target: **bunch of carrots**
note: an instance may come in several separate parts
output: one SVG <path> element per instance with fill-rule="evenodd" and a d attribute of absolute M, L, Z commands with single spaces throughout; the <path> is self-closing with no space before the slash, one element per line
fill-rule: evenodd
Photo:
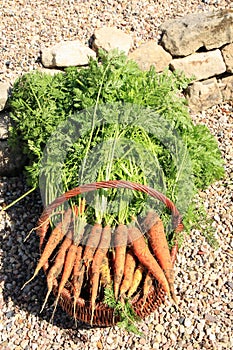
<path fill-rule="evenodd" d="M 87 224 L 85 212 L 85 200 L 81 200 L 81 205 L 70 207 L 63 213 L 61 220 L 49 234 L 45 243 L 45 237 L 41 237 L 44 247 L 32 278 L 24 284 L 27 285 L 38 273 L 43 266 L 46 271 L 48 291 L 41 311 L 42 311 L 54 286 L 58 289 L 52 318 L 65 287 L 70 289 L 73 298 L 74 316 L 76 320 L 77 306 L 91 305 L 92 319 L 98 302 L 104 301 L 104 290 L 112 288 L 116 300 L 120 300 L 123 304 L 125 299 L 132 300 L 139 295 L 146 301 L 152 285 L 157 281 L 169 298 L 177 302 L 174 290 L 174 280 L 173 259 L 170 253 L 162 221 L 154 211 L 149 211 L 140 226 L 135 219 L 128 224 L 119 223 L 114 227 L 111 221 L 104 221 L 98 220 L 91 227 Z"/>

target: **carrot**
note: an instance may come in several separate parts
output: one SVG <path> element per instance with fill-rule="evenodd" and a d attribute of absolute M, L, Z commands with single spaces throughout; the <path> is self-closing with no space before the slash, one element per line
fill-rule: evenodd
<path fill-rule="evenodd" d="M 63 272 L 60 283 L 58 289 L 57 298 L 56 296 L 55 304 L 52 316 L 52 320 L 55 313 L 58 302 L 63 289 L 71 274 L 73 269 L 74 264 L 76 257 L 77 254 L 79 254 L 79 250 L 82 250 L 82 246 L 78 246 L 74 244 L 72 244 L 69 248 L 69 249 L 66 256 Z"/>
<path fill-rule="evenodd" d="M 144 307 L 146 300 L 149 294 L 150 290 L 151 287 L 153 282 L 152 277 L 150 273 L 151 272 L 147 272 L 144 282 L 143 287 L 143 303 L 142 307 Z"/>
<path fill-rule="evenodd" d="M 106 288 L 110 288 L 111 286 L 111 276 L 109 264 L 108 258 L 105 254 L 105 258 L 104 256 L 102 263 L 100 267 L 100 269 L 101 277 L 100 275 L 102 285 Z"/>
<path fill-rule="evenodd" d="M 141 264 L 139 264 L 136 269 L 133 276 L 133 280 L 129 290 L 128 293 L 128 297 L 130 297 L 136 292 L 139 285 L 142 280 L 144 268 Z"/>
<path fill-rule="evenodd" d="M 92 228 L 87 241 L 85 251 L 84 249 L 83 260 L 84 264 L 89 268 L 89 266 L 93 258 L 96 248 L 97 248 L 100 241 L 102 231 L 102 227 L 101 224 L 97 223 L 96 222 Z"/>
<path fill-rule="evenodd" d="M 58 277 L 62 270 L 64 264 L 66 253 L 67 249 L 68 250 L 72 243 L 71 233 L 70 230 L 68 234 L 65 238 L 60 248 L 53 265 L 50 269 L 47 275 L 47 282 L 48 290 L 42 307 L 40 312 L 42 312 L 44 308 L 50 294 L 52 290 L 54 284 L 54 280 Z"/>
<path fill-rule="evenodd" d="M 81 246 L 77 253 L 74 264 L 73 271 L 73 277 L 74 295 L 74 299 L 76 299 L 78 298 L 81 291 L 81 287 L 79 284 L 79 279 L 81 272 L 82 269 L 81 262 L 82 251 Z"/>
<path fill-rule="evenodd" d="M 84 265 L 80 266 L 79 264 L 79 271 L 77 272 L 76 273 L 74 269 L 74 273 L 73 279 L 74 289 L 74 300 L 76 300 L 78 299 L 81 292 L 81 290 L 84 278 L 85 267 Z"/>
<path fill-rule="evenodd" d="M 38 226 L 31 230 L 35 230 L 36 230 L 40 238 L 40 245 L 41 247 L 43 243 L 47 232 L 48 227 L 52 217 L 60 214 L 64 214 L 64 210 L 60 210 L 58 211 L 54 211 L 54 212 L 50 214 L 48 218 L 42 221 L 41 218 L 39 219 Z M 31 231 L 30 231 L 26 239 L 30 236 Z"/>
<path fill-rule="evenodd" d="M 50 235 L 43 252 L 40 258 L 34 273 L 32 277 L 23 285 L 21 289 L 22 289 L 30 282 L 34 279 L 40 270 L 45 264 L 51 255 L 54 250 L 67 232 L 68 228 L 70 224 L 71 214 L 72 213 L 71 208 L 67 208 L 69 209 L 65 212 L 63 220 L 55 227 Z"/>
<path fill-rule="evenodd" d="M 120 295 L 121 297 L 124 296 L 130 287 L 132 283 L 134 274 L 134 272 L 136 265 L 136 261 L 132 251 L 130 249 L 126 254 L 124 272 L 124 277 L 122 283 L 120 287 Z"/>
<path fill-rule="evenodd" d="M 75 216 L 80 216 L 84 215 L 85 211 L 85 208 L 86 202 L 85 198 L 79 198 L 79 205 L 77 206 L 78 205 L 73 205 L 73 209 Z"/>
<path fill-rule="evenodd" d="M 86 305 L 85 304 L 85 300 L 84 299 L 80 297 L 82 287 L 84 278 L 85 266 L 83 265 L 76 276 L 76 281 L 72 283 L 74 283 L 74 319 L 76 324 L 76 312 L 77 314 L 76 307 L 77 305 L 82 306 Z"/>
<path fill-rule="evenodd" d="M 140 230 L 136 227 L 131 226 L 129 229 L 129 236 L 132 246 L 134 252 L 136 256 L 142 265 L 148 269 L 150 273 L 154 276 L 161 285 L 164 290 L 168 295 L 170 298 L 170 289 L 167 280 L 163 271 L 151 253 L 142 234 Z"/>
<path fill-rule="evenodd" d="M 85 267 L 81 265 L 82 249 L 81 245 L 77 251 L 76 257 L 74 262 L 73 273 L 73 284 L 74 304 L 74 318 L 76 318 L 76 305 L 79 301 L 79 299 L 83 282 L 84 275 L 84 271 Z"/>
<path fill-rule="evenodd" d="M 104 258 L 109 248 L 111 240 L 111 227 L 107 224 L 102 230 L 101 239 L 97 249 L 94 256 L 92 264 L 91 285 L 92 289 L 91 294 L 91 307 L 92 311 L 91 322 L 92 324 L 93 316 L 94 316 L 95 304 L 98 292 L 100 273 L 100 266 L 102 265 L 103 261 Z"/>
<path fill-rule="evenodd" d="M 160 219 L 154 211 L 149 211 L 144 221 L 144 227 L 146 228 L 149 241 L 154 254 L 164 272 L 169 285 L 171 296 L 176 303 L 176 299 L 174 289 L 174 273 L 173 266 L 169 249 L 166 237 L 162 220 Z"/>
<path fill-rule="evenodd" d="M 123 277 L 124 271 L 125 262 L 126 250 L 128 235 L 128 230 L 127 226 L 123 224 L 119 224 L 114 233 L 114 245 L 115 249 L 114 270 L 114 291 L 115 299 L 117 299 L 121 282 Z"/>
<path fill-rule="evenodd" d="M 172 247 L 170 255 L 171 255 L 171 260 L 173 266 L 175 263 L 176 257 L 178 250 L 178 243 L 177 241 L 173 247 Z"/>
<path fill-rule="evenodd" d="M 67 253 L 66 259 L 65 261 L 64 268 L 61 280 L 59 285 L 58 294 L 61 294 L 63 287 L 64 289 L 65 284 L 68 280 L 72 272 L 77 255 L 79 255 L 82 250 L 82 246 L 78 246 L 74 244 L 72 244 L 69 249 Z"/>

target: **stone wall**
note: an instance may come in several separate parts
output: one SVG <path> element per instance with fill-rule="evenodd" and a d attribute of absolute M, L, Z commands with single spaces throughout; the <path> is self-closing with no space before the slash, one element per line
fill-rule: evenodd
<path fill-rule="evenodd" d="M 186 93 L 190 109 L 194 112 L 198 112 L 223 102 L 232 100 L 233 94 L 233 11 L 222 11 L 214 13 L 191 14 L 180 19 L 166 22 L 161 26 L 162 33 L 161 45 L 174 57 L 170 63 L 170 69 L 174 70 L 177 69 L 183 70 L 187 76 L 195 75 L 195 81 L 189 87 Z"/>
<path fill-rule="evenodd" d="M 232 100 L 233 94 L 233 11 L 222 11 L 215 13 L 191 14 L 181 18 L 165 22 L 161 27 L 162 35 L 159 43 L 150 42 L 143 45 L 128 55 L 137 61 L 142 69 L 148 69 L 151 64 L 155 65 L 158 72 L 168 66 L 172 71 L 177 70 L 182 70 L 187 77 L 195 77 L 194 81 L 185 92 L 189 105 L 190 110 L 196 113 L 223 102 Z"/>
<path fill-rule="evenodd" d="M 184 93 L 187 98 L 190 110 L 196 113 L 223 102 L 233 100 L 233 11 L 228 10 L 211 13 L 190 14 L 184 17 L 165 22 L 161 27 L 161 38 L 158 42 L 152 41 L 143 44 L 134 50 L 131 49 L 133 45 L 131 36 L 118 29 L 106 27 L 96 30 L 90 41 L 90 47 L 83 45 L 79 40 L 62 42 L 41 51 L 41 65 L 38 69 L 54 74 L 69 66 L 83 66 L 88 65 L 89 57 L 97 57 L 99 48 L 109 51 L 115 48 L 125 52 L 128 57 L 136 61 L 142 70 L 148 70 L 152 64 L 158 73 L 169 67 L 170 71 L 181 70 L 189 77 L 194 76 L 193 82 Z M 0 175 L 10 175 L 15 173 L 23 163 L 19 154 L 12 154 L 7 143 L 9 120 L 7 108 L 7 101 L 10 91 L 10 85 L 0 82 Z"/>

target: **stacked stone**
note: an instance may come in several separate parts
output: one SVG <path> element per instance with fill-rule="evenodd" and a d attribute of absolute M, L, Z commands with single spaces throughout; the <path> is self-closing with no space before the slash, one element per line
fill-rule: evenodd
<path fill-rule="evenodd" d="M 196 81 L 188 88 L 187 97 L 190 109 L 195 112 L 199 112 L 222 102 L 232 100 L 233 96 L 233 15 L 233 11 L 222 11 L 215 13 L 190 14 L 180 19 L 168 21 L 162 25 L 162 36 L 161 43 L 166 50 L 173 56 L 173 60 L 169 63 L 172 70 L 182 70 L 189 77 L 194 76 Z"/>

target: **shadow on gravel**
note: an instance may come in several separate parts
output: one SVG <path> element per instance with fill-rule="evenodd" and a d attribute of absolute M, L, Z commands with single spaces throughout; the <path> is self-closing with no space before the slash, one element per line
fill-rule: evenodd
<path fill-rule="evenodd" d="M 22 285 L 33 275 L 39 256 L 39 239 L 34 230 L 28 239 L 24 241 L 31 229 L 35 227 L 43 208 L 41 203 L 39 191 L 35 191 L 9 209 L 6 214 L 0 214 L 1 230 L 0 235 L 2 252 L 2 267 L 0 273 L 0 281 L 4 280 L 3 295 L 5 305 L 12 303 L 12 316 L 20 309 L 26 311 L 26 313 L 35 315 L 41 320 L 45 320 L 49 323 L 53 309 L 54 296 L 50 297 L 46 306 L 41 314 L 40 311 L 47 291 L 46 280 L 42 270 L 36 278 L 21 290 Z M 5 200 L 1 205 L 8 205 L 26 192 L 28 188 L 23 177 L 15 178 L 4 178 L 1 185 L 2 198 Z M 79 329 L 87 329 L 91 326 L 80 323 L 76 326 L 74 320 L 69 316 L 58 306 L 53 322 L 54 325 L 66 331 L 67 336 L 85 341 L 79 333 Z"/>

